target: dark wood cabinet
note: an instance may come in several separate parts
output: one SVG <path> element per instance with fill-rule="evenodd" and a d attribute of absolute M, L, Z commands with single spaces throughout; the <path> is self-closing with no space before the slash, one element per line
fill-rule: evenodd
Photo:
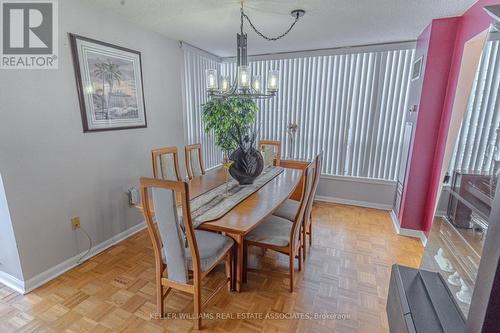
<path fill-rule="evenodd" d="M 452 179 L 450 197 L 447 210 L 447 217 L 449 221 L 459 228 L 478 228 L 482 230 L 487 229 L 487 221 L 491 211 L 491 207 L 495 191 L 495 186 L 491 174 L 470 172 L 454 171 Z"/>
<path fill-rule="evenodd" d="M 462 313 L 454 299 L 443 278 L 439 273 L 415 269 L 398 265 L 393 265 L 391 275 L 387 305 L 387 312 L 390 330 L 392 333 L 415 332 L 431 332 L 436 333 L 443 332 L 458 333 L 465 332 L 466 321 Z"/>

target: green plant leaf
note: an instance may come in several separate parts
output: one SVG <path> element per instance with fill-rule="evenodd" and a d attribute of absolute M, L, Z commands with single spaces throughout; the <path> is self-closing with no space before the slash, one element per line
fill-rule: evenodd
<path fill-rule="evenodd" d="M 204 129 L 206 133 L 213 133 L 215 138 L 215 144 L 227 154 L 235 150 L 238 146 L 241 133 L 246 133 L 250 127 L 255 122 L 256 114 L 259 110 L 257 104 L 250 97 L 234 96 L 230 96 L 226 98 L 210 98 L 206 103 L 202 105 L 202 119 L 204 123 Z"/>

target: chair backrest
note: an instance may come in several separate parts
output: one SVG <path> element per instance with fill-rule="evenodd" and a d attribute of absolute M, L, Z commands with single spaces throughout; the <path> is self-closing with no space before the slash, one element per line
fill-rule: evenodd
<path fill-rule="evenodd" d="M 281 142 L 273 140 L 259 140 L 257 144 L 258 149 L 260 150 L 263 156 L 264 162 L 264 167 L 272 165 L 280 166 L 281 146 Z"/>
<path fill-rule="evenodd" d="M 167 266 L 168 279 L 181 283 L 186 283 L 188 280 L 188 269 L 185 252 L 188 244 L 190 249 L 193 260 L 193 274 L 199 274 L 200 268 L 200 262 L 197 244 L 192 225 L 189 204 L 189 193 L 188 184 L 182 181 L 175 181 L 146 178 L 140 178 L 141 193 L 144 205 L 143 212 L 148 228 L 148 232 L 152 241 L 156 265 L 160 268 L 162 272 L 165 265 L 162 259 L 163 254 Z M 181 201 L 183 218 L 179 219 L 177 212 L 176 193 Z M 155 227 L 151 210 L 151 202 L 153 202 L 156 222 L 158 228 Z M 150 192 L 152 193 L 152 201 L 149 197 Z"/>
<path fill-rule="evenodd" d="M 303 183 L 302 192 L 299 207 L 294 220 L 291 232 L 291 239 L 293 239 L 293 243 L 289 242 L 295 246 L 298 244 L 298 239 L 300 231 L 300 227 L 302 224 L 307 204 L 308 199 L 312 190 L 313 184 L 313 180 L 315 169 L 315 163 L 310 163 L 303 171 L 304 182 Z"/>
<path fill-rule="evenodd" d="M 179 169 L 178 158 L 178 152 L 177 147 L 167 147 L 163 148 L 152 150 L 152 156 L 153 172 L 154 178 L 158 178 L 166 180 L 175 180 L 179 181 L 182 180 Z"/>
<path fill-rule="evenodd" d="M 188 174 L 189 179 L 205 174 L 205 172 L 202 155 L 202 149 L 201 144 L 194 144 L 185 146 L 185 157 L 186 167 Z"/>
<path fill-rule="evenodd" d="M 322 168 L 323 152 L 321 151 L 315 158 L 313 162 L 315 166 L 314 167 L 315 171 L 313 177 L 311 190 L 308 197 L 307 202 L 306 208 L 304 212 L 305 225 L 308 226 L 310 221 L 311 212 L 318 186 Z"/>

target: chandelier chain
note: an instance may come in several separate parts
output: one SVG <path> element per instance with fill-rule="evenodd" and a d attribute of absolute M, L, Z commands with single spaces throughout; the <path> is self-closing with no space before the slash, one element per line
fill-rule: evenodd
<path fill-rule="evenodd" d="M 256 28 L 249 17 L 248 17 L 246 13 L 245 14 L 242 7 L 241 9 L 241 31 L 243 34 L 243 18 L 245 18 L 248 22 L 252 29 L 261 37 L 269 41 L 275 41 L 280 39 L 286 36 L 293 28 L 298 21 L 300 17 L 297 13 L 294 21 L 286 31 L 280 35 L 275 37 L 270 37 L 265 35 Z"/>

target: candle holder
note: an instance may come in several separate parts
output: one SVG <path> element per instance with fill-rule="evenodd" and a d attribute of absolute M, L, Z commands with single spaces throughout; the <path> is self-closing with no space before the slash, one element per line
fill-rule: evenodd
<path fill-rule="evenodd" d="M 299 128 L 298 124 L 294 123 L 290 123 L 287 127 L 288 141 L 289 145 L 288 150 L 288 158 L 292 159 L 294 158 L 294 154 L 295 144 L 296 134 Z"/>
<path fill-rule="evenodd" d="M 225 171 L 225 191 L 223 195 L 224 197 L 228 197 L 230 195 L 229 190 L 229 169 L 233 162 L 233 161 L 228 158 L 230 157 L 224 156 L 222 165 Z"/>

